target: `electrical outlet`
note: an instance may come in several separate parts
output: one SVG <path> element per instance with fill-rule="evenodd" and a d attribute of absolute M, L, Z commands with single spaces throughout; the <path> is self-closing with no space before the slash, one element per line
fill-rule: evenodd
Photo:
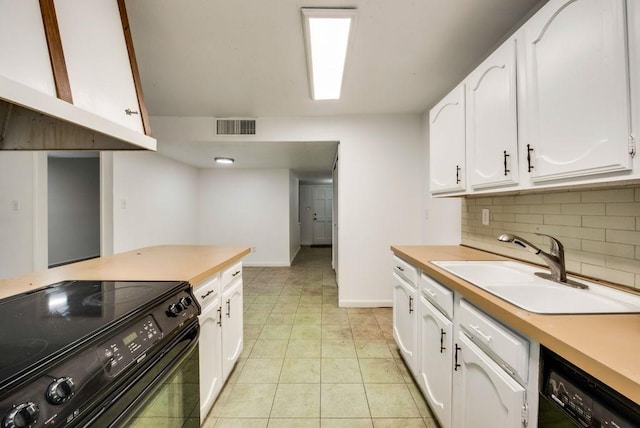
<path fill-rule="evenodd" d="M 254 253 L 256 252 L 256 247 L 251 247 L 251 252 Z"/>
<path fill-rule="evenodd" d="M 125 209 L 127 209 L 127 200 L 123 198 L 122 200 L 121 198 L 120 204 L 120 208 L 124 210 Z"/>
<path fill-rule="evenodd" d="M 489 209 L 482 209 L 482 224 L 486 226 L 487 225 L 489 225 L 490 219 L 490 214 Z"/>
<path fill-rule="evenodd" d="M 14 211 L 19 211 L 20 209 L 20 201 L 18 200 L 12 200 L 12 204 L 11 204 L 13 212 Z"/>

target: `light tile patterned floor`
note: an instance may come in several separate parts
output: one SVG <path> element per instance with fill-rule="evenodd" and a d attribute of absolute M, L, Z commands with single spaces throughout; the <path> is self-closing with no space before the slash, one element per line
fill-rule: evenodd
<path fill-rule="evenodd" d="M 238 427 L 350 427 L 438 427 L 399 354 L 392 337 L 392 312 L 390 308 L 338 308 L 337 303 L 337 290 L 334 273 L 331 267 L 331 249 L 303 247 L 290 268 L 245 268 L 243 273 L 245 314 L 244 352 L 204 424 L 205 428 Z"/>

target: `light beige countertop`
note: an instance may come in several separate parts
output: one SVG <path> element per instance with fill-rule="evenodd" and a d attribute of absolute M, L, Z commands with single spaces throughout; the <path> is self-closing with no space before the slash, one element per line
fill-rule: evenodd
<path fill-rule="evenodd" d="M 195 285 L 213 274 L 238 261 L 250 252 L 250 248 L 235 246 L 196 246 L 167 245 L 149 247 L 110 256 L 101 257 L 7 279 L 0 281 L 0 299 L 65 280 L 174 280 L 187 281 Z"/>
<path fill-rule="evenodd" d="M 437 260 L 510 260 L 504 257 L 462 246 L 391 246 L 393 253 L 460 294 L 465 298 L 507 325 L 530 337 L 592 375 L 640 405 L 640 314 L 558 315 L 543 315 L 529 312 L 510 304 L 430 263 Z"/>

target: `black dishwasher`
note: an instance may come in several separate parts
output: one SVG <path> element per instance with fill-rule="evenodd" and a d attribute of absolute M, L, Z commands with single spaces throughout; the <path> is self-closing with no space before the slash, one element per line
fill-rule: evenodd
<path fill-rule="evenodd" d="M 547 428 L 583 427 L 632 428 L 640 427 L 640 406 L 551 351 L 542 346 L 541 351 L 541 374 L 538 428 Z"/>

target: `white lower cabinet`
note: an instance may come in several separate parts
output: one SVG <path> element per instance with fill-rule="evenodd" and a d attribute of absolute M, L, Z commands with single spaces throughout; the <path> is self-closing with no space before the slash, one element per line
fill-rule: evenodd
<path fill-rule="evenodd" d="M 239 357 L 243 349 L 243 287 L 240 262 L 232 267 L 215 274 L 198 284 L 194 288 L 194 294 L 201 307 L 199 344 L 200 396 L 200 415 L 202 422 L 206 418 Z"/>
<path fill-rule="evenodd" d="M 451 411 L 452 383 L 451 370 L 453 359 L 453 323 L 447 318 L 422 295 L 419 306 L 419 335 L 418 339 L 419 371 L 418 383 L 432 410 L 442 426 L 447 427 L 451 426 Z"/>
<path fill-rule="evenodd" d="M 453 401 L 453 427 L 525 427 L 526 423 L 523 417 L 527 410 L 526 393 L 525 388 L 517 382 L 464 334 L 461 330 L 456 337 L 454 354 Z"/>
<path fill-rule="evenodd" d="M 200 409 L 201 420 L 204 420 L 209 412 L 222 388 L 223 383 L 222 364 L 222 359 L 219 357 L 222 353 L 222 342 L 221 329 L 218 323 L 220 307 L 220 298 L 219 294 L 203 308 L 199 318 L 200 322 L 199 355 Z"/>
<path fill-rule="evenodd" d="M 223 302 L 222 337 L 222 346 L 223 356 L 222 360 L 223 372 L 223 377 L 226 379 L 237 361 L 243 349 L 243 294 L 242 281 L 239 279 L 234 281 L 231 285 L 227 287 L 222 296 Z"/>
<path fill-rule="evenodd" d="M 406 281 L 394 273 L 393 276 L 394 285 L 393 298 L 393 335 L 401 353 L 403 358 L 411 371 L 415 376 L 417 372 L 417 351 L 416 347 L 417 343 L 417 313 L 416 308 L 417 290 Z"/>

